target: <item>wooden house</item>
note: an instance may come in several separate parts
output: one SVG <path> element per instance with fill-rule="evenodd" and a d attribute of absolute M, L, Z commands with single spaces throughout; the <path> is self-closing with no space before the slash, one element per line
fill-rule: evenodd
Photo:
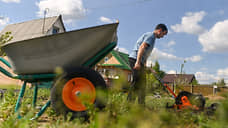
<path fill-rule="evenodd" d="M 13 36 L 13 39 L 7 43 L 18 41 L 30 39 L 47 35 L 55 34 L 64 32 L 66 31 L 63 23 L 61 15 L 58 16 L 50 17 L 32 20 L 19 23 L 11 24 L 7 25 L 0 33 L 0 35 L 4 34 L 7 32 L 11 32 L 11 36 Z M 0 73 L 0 84 L 6 84 L 4 85 L 15 84 L 13 85 L 20 83 L 19 80 L 15 80 L 8 77 Z M 0 66 L 4 68 L 8 71 L 13 72 L 8 68 L 7 68 L 4 64 L 0 63 Z M 7 57 L 3 57 L 6 59 L 7 59 Z"/>
<path fill-rule="evenodd" d="M 173 85 L 174 84 L 181 83 L 186 84 L 190 84 L 195 80 L 197 79 L 195 78 L 194 74 L 167 74 L 162 78 L 164 79 L 162 79 L 165 84 Z"/>
<path fill-rule="evenodd" d="M 131 81 L 132 79 L 132 74 L 128 59 L 128 54 L 115 50 L 113 50 L 107 55 L 99 62 L 97 64 L 95 67 L 95 71 L 96 70 L 104 77 L 108 84 L 109 84 L 109 81 L 115 79 L 119 79 L 119 78 L 124 76 L 128 81 Z"/>

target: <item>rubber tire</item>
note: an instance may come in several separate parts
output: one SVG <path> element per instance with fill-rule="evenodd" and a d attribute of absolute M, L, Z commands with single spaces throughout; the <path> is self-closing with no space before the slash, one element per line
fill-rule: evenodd
<path fill-rule="evenodd" d="M 72 69 L 65 69 L 65 72 L 55 81 L 53 86 L 51 90 L 51 105 L 54 110 L 55 110 L 57 115 L 62 114 L 65 116 L 70 112 L 74 113 L 72 114 L 73 118 L 76 117 L 83 117 L 87 116 L 87 111 L 74 111 L 68 108 L 64 103 L 62 99 L 62 91 L 67 81 L 71 80 L 72 78 L 81 77 L 88 79 L 91 83 L 92 82 L 95 87 L 97 94 L 97 89 L 99 89 L 103 90 L 101 91 L 106 93 L 105 95 L 107 95 L 107 91 L 107 87 L 105 82 L 102 76 L 97 72 L 89 68 L 83 67 L 77 67 Z M 104 96 L 100 101 L 98 97 L 96 97 L 94 105 L 96 108 L 103 109 L 105 106 L 107 100 L 107 96 Z"/>

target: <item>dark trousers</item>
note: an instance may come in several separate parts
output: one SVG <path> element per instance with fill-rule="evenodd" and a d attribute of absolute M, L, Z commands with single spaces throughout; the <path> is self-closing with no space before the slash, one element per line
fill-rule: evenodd
<path fill-rule="evenodd" d="M 146 81 L 145 76 L 144 65 L 141 65 L 141 66 L 140 70 L 137 70 L 133 69 L 134 66 L 136 62 L 136 59 L 130 58 L 129 57 L 129 61 L 133 74 L 133 82 L 132 80 L 128 96 L 128 100 L 132 102 L 136 101 L 135 100 L 137 96 L 138 98 L 138 103 L 142 105 L 145 105 L 145 93 L 146 87 L 145 85 Z"/>

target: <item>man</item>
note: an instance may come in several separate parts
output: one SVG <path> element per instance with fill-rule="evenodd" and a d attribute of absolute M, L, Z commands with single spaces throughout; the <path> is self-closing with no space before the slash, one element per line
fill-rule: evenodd
<path fill-rule="evenodd" d="M 146 64 L 147 59 L 151 52 L 152 52 L 155 42 L 156 37 L 158 39 L 163 38 L 168 32 L 166 25 L 162 24 L 158 24 L 153 32 L 148 32 L 143 34 L 137 41 L 129 57 L 129 61 L 133 74 L 133 80 L 131 84 L 130 91 L 128 96 L 128 100 L 134 102 L 136 98 L 137 95 L 138 97 L 138 103 L 144 105 L 145 105 L 145 88 L 146 90 L 145 82 L 145 78 L 144 67 Z"/>

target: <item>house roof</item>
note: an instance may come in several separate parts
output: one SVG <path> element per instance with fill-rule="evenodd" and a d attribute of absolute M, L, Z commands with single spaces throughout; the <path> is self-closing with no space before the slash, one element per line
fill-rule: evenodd
<path fill-rule="evenodd" d="M 32 21 L 27 21 L 19 23 L 11 24 L 7 25 L 0 33 L 0 35 L 4 34 L 6 32 L 11 32 L 11 34 L 13 37 L 14 38 L 10 41 L 8 43 L 17 41 L 29 39 L 46 35 L 46 34 L 50 28 L 51 29 L 53 24 L 59 19 L 60 19 L 61 23 L 63 26 L 64 27 L 62 20 L 61 15 L 59 16 L 49 17 L 45 18 L 45 22 L 44 33 L 43 30 L 43 24 L 44 20 L 43 18 L 39 19 L 31 20 Z"/>
<path fill-rule="evenodd" d="M 111 52 L 112 56 L 114 56 L 117 60 L 119 63 L 120 64 L 114 64 L 110 63 L 102 64 L 102 66 L 112 66 L 117 67 L 123 69 L 131 70 L 131 68 L 129 64 L 128 57 L 129 55 L 125 53 L 119 52 L 121 51 L 113 50 Z"/>
<path fill-rule="evenodd" d="M 180 79 L 184 80 L 188 83 L 191 83 L 195 78 L 196 77 L 192 74 L 167 74 L 163 77 L 162 81 L 163 79 L 163 82 L 168 83 L 173 83 L 177 80 Z"/>

